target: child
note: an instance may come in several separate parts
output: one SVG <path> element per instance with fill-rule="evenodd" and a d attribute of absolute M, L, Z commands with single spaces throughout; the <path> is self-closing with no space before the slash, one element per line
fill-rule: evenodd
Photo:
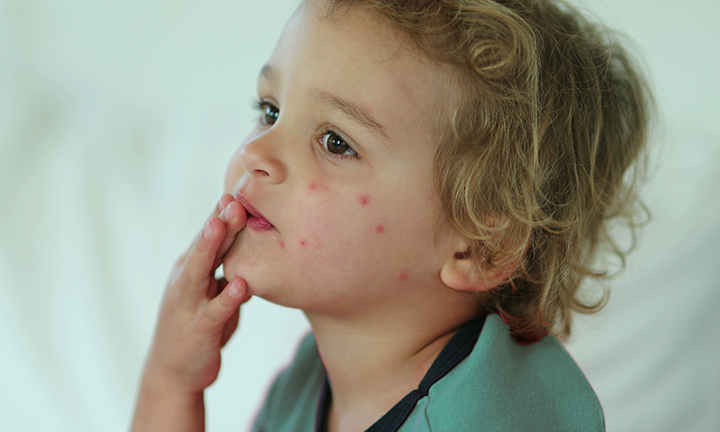
<path fill-rule="evenodd" d="M 203 391 L 218 377 L 221 349 L 237 327 L 239 307 L 252 295 L 304 311 L 314 331 L 301 344 L 294 361 L 274 382 L 253 428 L 258 431 L 455 430 L 604 430 L 603 412 L 591 386 L 554 335 L 569 335 L 572 312 L 595 312 L 605 300 L 586 304 L 577 292 L 583 277 L 603 275 L 589 266 L 606 232 L 606 221 L 630 203 L 632 184 L 622 180 L 644 151 L 648 97 L 644 84 L 623 51 L 571 9 L 545 0 L 306 0 L 289 21 L 258 82 L 260 120 L 229 163 L 223 196 L 206 226 L 172 272 L 142 381 L 133 430 L 195 431 L 204 429 Z M 213 274 L 221 263 L 226 277 L 216 282 Z"/>

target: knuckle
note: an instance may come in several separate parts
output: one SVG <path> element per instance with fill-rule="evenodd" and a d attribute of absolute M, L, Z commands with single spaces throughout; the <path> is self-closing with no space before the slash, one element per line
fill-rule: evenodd
<path fill-rule="evenodd" d="M 206 329 L 212 330 L 218 327 L 222 322 L 213 311 L 211 307 L 205 307 L 202 311 L 199 317 L 199 321 L 201 326 Z"/>

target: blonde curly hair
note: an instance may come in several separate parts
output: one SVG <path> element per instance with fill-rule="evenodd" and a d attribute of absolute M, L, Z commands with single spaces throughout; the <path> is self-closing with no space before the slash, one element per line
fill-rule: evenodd
<path fill-rule="evenodd" d="M 456 75 L 462 97 L 437 135 L 436 174 L 438 189 L 447 219 L 469 240 L 470 247 L 463 257 L 474 260 L 481 275 L 488 269 L 517 267 L 506 282 L 477 296 L 485 310 L 498 313 L 508 323 L 517 342 L 534 342 L 550 332 L 562 337 L 570 335 L 572 312 L 593 313 L 606 304 L 607 292 L 591 302 L 580 296 L 580 283 L 587 277 L 604 278 L 608 271 L 592 268 L 598 249 L 605 243 L 623 262 L 629 250 L 623 250 L 609 237 L 608 221 L 619 217 L 628 223 L 634 240 L 637 217 L 636 183 L 643 172 L 652 98 L 638 67 L 607 29 L 594 24 L 568 4 L 545 0 L 329 0 L 329 16 L 340 7 L 363 7 L 385 20 L 394 28 L 411 39 L 419 52 L 438 64 L 449 65 Z"/>

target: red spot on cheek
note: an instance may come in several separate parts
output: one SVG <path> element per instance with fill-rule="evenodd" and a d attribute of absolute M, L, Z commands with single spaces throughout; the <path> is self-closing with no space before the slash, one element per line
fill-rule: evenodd
<path fill-rule="evenodd" d="M 384 226 L 381 224 L 380 224 L 375 227 L 376 234 L 377 233 L 382 233 L 384 230 Z"/>
<path fill-rule="evenodd" d="M 370 196 L 368 195 L 363 195 L 359 197 L 359 201 L 363 206 L 368 204 L 370 199 Z"/>
<path fill-rule="evenodd" d="M 284 242 L 282 240 L 280 244 L 283 249 L 285 246 Z"/>
<path fill-rule="evenodd" d="M 309 189 L 313 191 L 329 191 L 329 188 L 321 183 L 315 182 L 313 182 L 309 184 Z"/>
<path fill-rule="evenodd" d="M 405 280 L 407 279 L 409 275 L 408 271 L 404 270 L 402 271 L 401 271 L 398 277 L 401 280 Z"/>
<path fill-rule="evenodd" d="M 305 245 L 306 247 L 306 242 L 305 240 L 301 240 L 300 243 L 300 245 L 304 247 Z"/>

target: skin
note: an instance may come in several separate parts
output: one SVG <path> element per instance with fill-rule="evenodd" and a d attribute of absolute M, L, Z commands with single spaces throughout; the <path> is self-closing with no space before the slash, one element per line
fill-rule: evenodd
<path fill-rule="evenodd" d="M 257 95 L 265 103 L 260 122 L 230 162 L 225 184 L 227 192 L 240 191 L 275 227 L 268 231 L 243 230 L 223 261 L 227 277 L 240 276 L 247 281 L 249 292 L 282 305 L 303 309 L 311 322 L 334 394 L 330 414 L 330 430 L 364 430 L 416 386 L 457 326 L 478 313 L 472 301 L 440 280 L 441 270 L 465 244 L 446 223 L 437 228 L 441 216 L 433 175 L 433 121 L 443 89 L 435 85 L 442 73 L 403 48 L 409 43 L 368 15 L 354 9 L 330 19 L 322 18 L 323 6 L 316 3 L 301 8 L 288 24 L 267 66 L 272 72 L 260 76 Z M 382 135 L 314 96 L 319 89 L 358 106 L 384 128 Z M 323 145 L 328 125 L 344 142 L 340 158 Z"/>
<path fill-rule="evenodd" d="M 227 342 L 237 327 L 239 316 L 239 307 L 250 298 L 244 280 L 237 278 L 229 282 L 225 279 L 215 280 L 214 275 L 222 257 L 232 243 L 238 231 L 246 225 L 245 209 L 228 195 L 223 195 L 200 234 L 196 237 L 189 249 L 178 259 L 170 275 L 159 316 L 154 339 L 148 357 L 143 374 L 131 431 L 204 431 L 204 405 L 203 392 L 217 377 L 220 366 L 220 350 Z"/>
<path fill-rule="evenodd" d="M 448 226 L 443 226 L 438 240 L 435 234 L 440 216 L 433 174 L 432 126 L 437 90 L 434 82 L 439 74 L 401 49 L 401 43 L 390 30 L 366 18 L 357 22 L 354 11 L 335 22 L 314 17 L 322 11 L 303 6 L 289 23 L 267 65 L 274 72 L 259 77 L 258 96 L 278 120 L 261 112 L 261 120 L 229 163 L 225 185 L 226 193 L 240 193 L 276 227 L 273 231 L 242 230 L 224 260 L 224 270 L 229 277 L 240 276 L 247 281 L 250 293 L 282 305 L 299 308 L 309 313 L 332 314 L 345 319 L 371 309 L 377 314 L 390 312 L 420 286 L 442 288 L 438 270 L 454 243 Z M 383 126 L 387 137 L 379 136 L 348 118 L 345 114 L 312 95 L 319 90 L 359 105 Z M 328 126 L 359 155 L 330 153 L 322 144 Z M 410 275 L 400 281 L 402 273 Z"/>
<path fill-rule="evenodd" d="M 363 10 L 351 9 L 326 18 L 324 1 L 305 1 L 287 25 L 258 82 L 261 118 L 228 164 L 224 194 L 206 227 L 172 271 L 142 383 L 132 430 L 204 430 L 203 390 L 215 380 L 220 366 L 220 350 L 237 327 L 238 307 L 254 294 L 281 305 L 303 309 L 311 323 L 333 393 L 328 430 L 365 430 L 418 384 L 457 327 L 480 313 L 467 291 L 486 289 L 471 264 L 457 256 L 468 248 L 464 239 L 443 221 L 433 177 L 433 128 L 437 117 L 447 111 L 443 104 L 454 93 L 440 83 L 448 82 L 448 73 L 407 49 L 409 42 Z M 377 126 L 370 127 L 328 101 L 333 98 L 351 103 Z M 273 225 L 265 228 L 245 212 L 247 208 Z M 221 261 L 227 280 L 215 281 L 213 275 Z"/>

